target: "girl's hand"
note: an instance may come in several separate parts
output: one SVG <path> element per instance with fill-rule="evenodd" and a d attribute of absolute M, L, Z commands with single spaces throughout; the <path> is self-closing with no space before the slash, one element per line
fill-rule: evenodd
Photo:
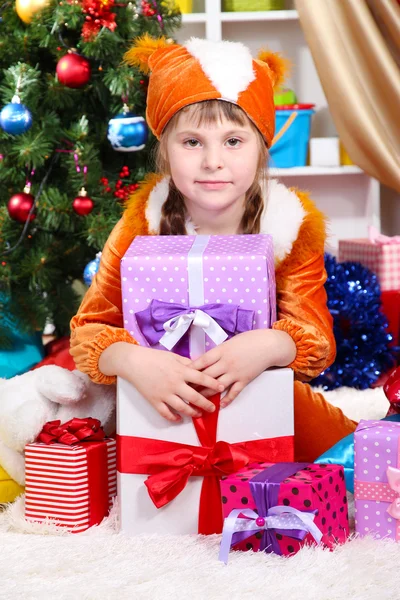
<path fill-rule="evenodd" d="M 286 366 L 294 360 L 296 355 L 296 347 L 294 341 L 286 332 L 269 329 L 260 329 L 243 333 L 236 336 L 209 351 L 192 363 L 192 367 L 217 380 L 223 384 L 224 389 L 230 389 L 220 404 L 222 408 L 228 405 L 244 388 L 250 382 L 268 368 L 274 366 Z M 202 390 L 203 395 L 207 397 L 215 394 L 215 389 Z"/>
<path fill-rule="evenodd" d="M 181 417 L 177 413 L 181 413 L 191 417 L 200 417 L 203 410 L 210 412 L 215 411 L 215 406 L 193 387 L 212 389 L 214 394 L 223 391 L 223 385 L 206 373 L 202 373 L 192 368 L 190 360 L 173 353 L 139 346 L 122 342 L 118 342 L 108 347 L 100 356 L 99 365 L 100 370 L 106 375 L 118 375 L 133 384 L 137 389 L 163 417 L 171 421 L 180 421 Z"/>

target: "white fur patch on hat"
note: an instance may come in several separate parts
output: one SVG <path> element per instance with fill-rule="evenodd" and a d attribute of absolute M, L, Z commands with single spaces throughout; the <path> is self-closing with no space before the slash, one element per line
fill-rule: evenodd
<path fill-rule="evenodd" d="M 223 99 L 236 103 L 238 100 L 239 94 L 247 89 L 249 85 L 255 78 L 251 53 L 247 47 L 240 43 L 226 41 L 216 42 L 192 37 L 184 45 L 188 52 L 198 60 L 205 74 L 220 93 Z"/>

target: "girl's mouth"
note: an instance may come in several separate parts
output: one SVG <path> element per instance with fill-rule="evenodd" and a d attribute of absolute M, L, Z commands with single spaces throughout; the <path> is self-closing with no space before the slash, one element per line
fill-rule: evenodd
<path fill-rule="evenodd" d="M 224 181 L 210 181 L 206 180 L 204 181 L 197 181 L 196 183 L 200 185 L 203 189 L 210 190 L 218 190 L 223 189 L 227 186 L 228 186 L 230 182 Z"/>

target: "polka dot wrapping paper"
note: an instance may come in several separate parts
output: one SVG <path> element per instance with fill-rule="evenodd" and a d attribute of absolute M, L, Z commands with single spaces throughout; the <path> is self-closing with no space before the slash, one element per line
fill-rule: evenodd
<path fill-rule="evenodd" d="M 400 512 L 397 508 L 397 519 L 393 516 L 399 503 L 400 497 L 400 423 L 389 421 L 373 421 L 361 420 L 354 434 L 354 450 L 355 454 L 354 473 L 355 521 L 356 530 L 361 536 L 370 535 L 377 539 L 390 538 L 400 541 Z"/>
<path fill-rule="evenodd" d="M 276 310 L 274 262 L 272 236 L 261 234 L 258 235 L 200 236 L 137 236 L 121 261 L 121 274 L 124 326 L 141 345 L 152 346 L 158 349 L 166 349 L 158 343 L 150 343 L 138 324 L 137 313 L 143 314 L 155 300 L 170 305 L 176 312 L 171 314 L 169 306 L 165 306 L 165 323 L 182 308 L 182 313 L 201 306 L 206 313 L 208 304 L 221 304 L 232 311 L 237 307 L 251 314 L 250 328 L 269 328 L 275 319 Z M 214 346 L 213 342 L 207 335 L 204 342 L 204 352 Z M 173 351 L 180 353 L 178 345 Z"/>
<path fill-rule="evenodd" d="M 380 286 L 382 291 L 400 290 L 400 243 L 375 244 L 368 239 L 360 238 L 362 239 L 342 240 L 339 241 L 339 262 L 358 262 L 369 269 L 378 276 Z"/>
<path fill-rule="evenodd" d="M 322 533 L 321 544 L 326 547 L 331 548 L 347 539 L 349 533 L 348 510 L 343 468 L 341 465 L 327 464 L 310 464 L 307 466 L 299 465 L 299 470 L 293 475 L 285 479 L 279 486 L 277 506 L 286 506 L 302 511 L 317 511 L 314 522 Z M 249 482 L 264 470 L 272 466 L 270 463 L 254 464 L 238 473 L 222 478 L 221 483 L 221 489 L 224 519 L 235 509 L 252 509 L 259 514 L 259 510 L 252 495 Z M 291 538 L 282 531 L 277 530 L 271 534 L 276 537 L 281 555 L 290 555 L 296 553 L 303 545 L 315 545 L 314 538 L 308 533 L 302 541 Z M 234 549 L 244 551 L 248 550 L 259 551 L 262 533 L 258 532 L 234 546 Z"/>

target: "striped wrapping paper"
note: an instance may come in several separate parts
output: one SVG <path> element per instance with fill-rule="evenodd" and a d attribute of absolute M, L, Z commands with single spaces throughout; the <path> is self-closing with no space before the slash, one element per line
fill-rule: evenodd
<path fill-rule="evenodd" d="M 69 446 L 58 443 L 48 445 L 41 443 L 33 443 L 27 445 L 25 449 L 25 458 L 26 480 L 25 518 L 30 521 L 41 521 L 49 519 L 75 533 L 84 531 L 92 524 L 90 518 L 90 505 L 97 500 L 90 497 L 88 464 L 85 443 L 78 445 Z M 107 439 L 102 442 L 107 444 L 108 474 L 108 487 L 109 509 L 116 494 L 116 444 L 114 439 Z M 107 485 L 106 478 L 103 484 Z"/>

